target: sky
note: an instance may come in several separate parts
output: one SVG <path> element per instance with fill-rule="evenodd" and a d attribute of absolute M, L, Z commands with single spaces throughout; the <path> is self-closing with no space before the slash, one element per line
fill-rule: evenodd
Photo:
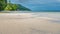
<path fill-rule="evenodd" d="M 12 3 L 20 4 L 32 10 L 32 11 L 36 11 L 45 10 L 60 10 L 60 0 L 11 0 Z"/>

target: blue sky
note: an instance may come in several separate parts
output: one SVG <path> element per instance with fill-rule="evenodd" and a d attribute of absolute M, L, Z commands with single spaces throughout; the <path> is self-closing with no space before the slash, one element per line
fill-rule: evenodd
<path fill-rule="evenodd" d="M 12 3 L 22 4 L 24 6 L 34 11 L 45 10 L 60 10 L 60 0 L 11 0 Z"/>

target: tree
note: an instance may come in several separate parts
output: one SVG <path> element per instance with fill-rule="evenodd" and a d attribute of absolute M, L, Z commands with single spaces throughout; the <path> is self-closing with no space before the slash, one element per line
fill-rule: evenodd
<path fill-rule="evenodd" d="M 0 0 L 0 12 L 2 9 L 3 11 L 6 6 L 7 2 L 7 0 Z"/>
<path fill-rule="evenodd" d="M 16 4 L 8 3 L 4 10 L 10 11 L 14 11 L 17 10 L 17 5 Z"/>
<path fill-rule="evenodd" d="M 10 0 L 7 2 L 7 0 L 0 0 L 0 10 L 4 10 L 11 11 L 20 10 L 25 11 L 29 11 L 31 10 L 19 4 L 12 4 L 10 1 Z"/>
<path fill-rule="evenodd" d="M 13 10 L 12 6 L 9 4 L 8 4 L 4 10 L 10 11 Z"/>
<path fill-rule="evenodd" d="M 12 6 L 13 10 L 17 10 L 18 7 L 17 4 L 13 4 Z"/>
<path fill-rule="evenodd" d="M 4 10 L 12 11 L 13 9 L 13 11 L 17 10 L 17 5 L 15 4 L 13 4 L 9 1 L 11 0 L 9 0 L 5 9 Z"/>

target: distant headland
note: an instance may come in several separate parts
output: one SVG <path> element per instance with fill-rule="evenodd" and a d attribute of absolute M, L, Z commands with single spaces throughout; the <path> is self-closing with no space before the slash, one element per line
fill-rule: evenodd
<path fill-rule="evenodd" d="M 20 4 L 14 4 L 10 2 L 10 0 L 9 1 L 5 0 L 0 0 L 0 11 L 32 11 L 30 9 L 25 7 Z"/>

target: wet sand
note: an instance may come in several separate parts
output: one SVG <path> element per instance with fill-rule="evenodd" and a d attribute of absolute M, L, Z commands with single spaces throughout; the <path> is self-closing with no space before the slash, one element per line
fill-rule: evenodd
<path fill-rule="evenodd" d="M 15 14 L 11 15 L 13 14 L 0 14 L 0 34 L 60 34 L 60 23 L 55 23 L 51 20 L 55 20 L 51 18 L 39 17 L 32 17 L 32 15 L 30 14 L 18 14 L 20 15 Z"/>

